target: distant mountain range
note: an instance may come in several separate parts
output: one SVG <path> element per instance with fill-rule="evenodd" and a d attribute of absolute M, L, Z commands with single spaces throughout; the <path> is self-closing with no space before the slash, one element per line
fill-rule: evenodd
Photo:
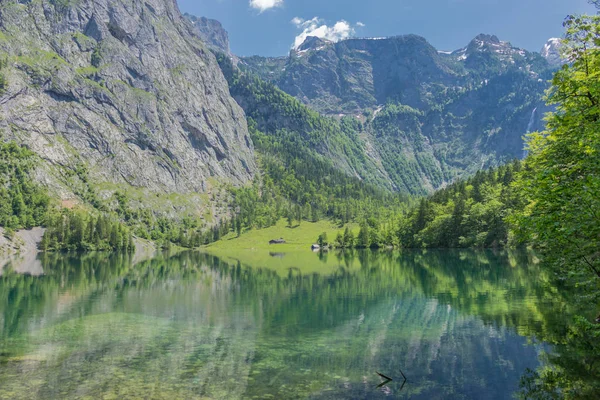
<path fill-rule="evenodd" d="M 544 47 L 542 54 L 513 47 L 510 43 L 501 41 L 496 36 L 480 34 L 465 47 L 452 52 L 438 51 L 423 38 L 414 35 L 369 39 L 350 39 L 335 43 L 315 37 L 310 37 L 299 47 L 291 51 L 289 56 L 270 58 L 256 56 L 242 58 L 242 66 L 264 79 L 274 83 L 283 90 L 323 113 L 330 114 L 359 112 L 367 108 L 374 109 L 391 101 L 419 108 L 440 104 L 440 89 L 460 90 L 468 86 L 477 86 L 481 82 L 512 70 L 517 70 L 530 73 L 531 79 L 537 80 L 547 71 L 560 63 L 558 52 L 559 41 L 553 38 Z"/>
<path fill-rule="evenodd" d="M 463 48 L 450 52 L 438 51 L 422 37 L 411 35 L 383 38 L 349 39 L 335 43 L 312 36 L 286 57 L 242 57 L 239 65 L 241 69 L 272 83 L 317 112 L 337 118 L 348 116 L 359 120 L 364 124 L 361 137 L 370 157 L 385 171 L 385 179 L 394 190 L 416 193 L 429 192 L 461 176 L 523 156 L 525 133 L 544 128 L 543 115 L 550 109 L 545 105 L 544 94 L 554 71 L 561 62 L 558 53 L 559 41 L 555 39 L 548 42 L 541 54 L 514 47 L 493 35 L 480 34 Z"/>

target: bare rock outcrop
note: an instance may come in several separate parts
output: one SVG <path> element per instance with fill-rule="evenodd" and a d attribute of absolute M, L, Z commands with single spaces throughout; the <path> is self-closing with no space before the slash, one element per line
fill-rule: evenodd
<path fill-rule="evenodd" d="M 7 83 L 0 93 L 0 134 L 4 140 L 14 139 L 35 151 L 45 162 L 38 174 L 38 179 L 68 199 L 68 173 L 84 165 L 93 183 L 126 184 L 163 193 L 206 192 L 211 179 L 236 185 L 244 184 L 253 178 L 256 168 L 252 143 L 249 136 L 244 112 L 230 96 L 227 84 L 214 56 L 194 34 L 192 24 L 181 15 L 174 0 L 45 0 L 41 1 L 0 1 L 0 59 L 5 61 L 0 71 Z"/>

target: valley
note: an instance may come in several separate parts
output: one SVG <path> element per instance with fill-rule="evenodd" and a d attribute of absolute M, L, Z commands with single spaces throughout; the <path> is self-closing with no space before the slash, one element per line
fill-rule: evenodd
<path fill-rule="evenodd" d="M 455 50 L 437 49 L 423 36 L 411 34 L 371 37 L 356 32 L 376 32 L 361 21 L 303 19 L 313 10 L 308 5 L 290 21 L 297 34 L 289 53 L 271 57 L 238 55 L 239 21 L 252 21 L 257 32 L 294 8 L 287 0 L 247 0 L 245 10 L 231 8 L 221 21 L 189 12 L 194 8 L 182 0 L 0 0 L 0 373 L 0 398 L 65 398 L 332 399 L 345 398 L 592 399 L 600 392 L 600 252 L 600 50 L 600 14 L 567 15 L 560 38 L 550 38 L 538 52 L 518 47 L 491 32 L 478 34 Z M 212 11 L 232 5 L 224 0 L 200 6 Z M 541 5 L 528 24 L 540 24 Z M 273 31 L 273 47 L 282 42 Z"/>

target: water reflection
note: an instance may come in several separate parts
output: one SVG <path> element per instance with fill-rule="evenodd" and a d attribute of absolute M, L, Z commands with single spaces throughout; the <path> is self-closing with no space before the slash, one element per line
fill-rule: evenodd
<path fill-rule="evenodd" d="M 166 255 L 135 264 L 129 255 L 44 256 L 39 260 L 45 275 L 37 277 L 6 271 L 0 279 L 0 398 L 197 398 L 232 399 L 240 398 L 313 399 L 366 398 L 453 398 L 496 399 L 511 398 L 525 369 L 537 367 L 542 344 L 532 344 L 530 338 L 548 323 L 544 310 L 553 307 L 543 283 L 545 278 L 528 253 L 449 251 L 395 253 L 367 251 L 340 253 L 256 257 L 225 259 L 198 253 Z M 395 379 L 390 384 L 377 388 L 381 381 L 377 370 Z M 409 379 L 402 387 L 401 369 Z M 272 263 L 295 262 L 284 267 Z"/>

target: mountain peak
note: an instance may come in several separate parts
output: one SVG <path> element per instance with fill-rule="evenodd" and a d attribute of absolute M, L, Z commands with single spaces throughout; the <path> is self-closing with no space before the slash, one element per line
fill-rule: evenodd
<path fill-rule="evenodd" d="M 496 35 L 492 35 L 486 34 L 480 33 L 482 34 L 477 35 L 473 41 L 487 43 L 499 44 L 502 43 Z"/>
<path fill-rule="evenodd" d="M 483 51 L 487 51 L 498 52 L 499 50 L 503 50 L 512 49 L 512 45 L 508 42 L 501 41 L 496 35 L 483 34 L 479 34 L 471 41 L 467 47 L 467 52 Z"/>
<path fill-rule="evenodd" d="M 459 60 L 465 60 L 474 54 L 487 53 L 491 53 L 505 61 L 513 62 L 516 55 L 524 56 L 528 53 L 522 49 L 514 47 L 510 42 L 502 41 L 495 35 L 483 34 L 479 34 L 465 47 L 452 53 L 457 56 Z"/>
<path fill-rule="evenodd" d="M 229 54 L 230 50 L 229 36 L 227 31 L 225 30 L 220 22 L 216 20 L 203 17 L 198 17 L 187 13 L 183 16 L 190 21 L 194 27 L 194 32 L 205 44 L 214 49 Z"/>
<path fill-rule="evenodd" d="M 324 47 L 333 43 L 332 41 L 314 36 L 308 36 L 302 44 L 296 49 L 298 52 L 302 52 L 312 50 L 318 50 Z"/>
<path fill-rule="evenodd" d="M 561 57 L 560 50 L 563 41 L 559 38 L 550 38 L 543 47 L 540 53 L 546 59 L 550 65 L 555 66 L 559 66 L 566 63 L 567 61 Z"/>

